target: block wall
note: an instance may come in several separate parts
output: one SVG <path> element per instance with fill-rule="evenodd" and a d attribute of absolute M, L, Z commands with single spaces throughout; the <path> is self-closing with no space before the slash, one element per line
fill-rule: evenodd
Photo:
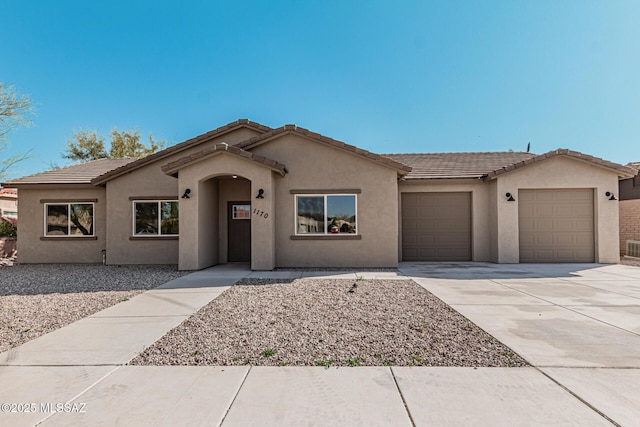
<path fill-rule="evenodd" d="M 620 228 L 620 251 L 622 255 L 626 254 L 626 240 L 640 240 L 640 199 L 633 200 L 624 200 L 619 202 Z"/>

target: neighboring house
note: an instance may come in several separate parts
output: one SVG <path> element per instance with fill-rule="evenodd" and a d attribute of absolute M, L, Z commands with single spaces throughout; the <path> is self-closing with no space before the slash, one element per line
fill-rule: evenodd
<path fill-rule="evenodd" d="M 620 217 L 620 251 L 622 255 L 627 255 L 627 240 L 631 240 L 640 241 L 640 175 L 636 175 L 635 177 L 619 181 Z M 640 161 L 626 165 L 635 169 L 640 169 Z"/>
<path fill-rule="evenodd" d="M 290 124 L 274 129 L 246 120 L 237 121 L 138 160 L 126 159 L 104 159 L 17 179 L 4 184 L 19 188 L 22 214 L 19 224 L 20 263 L 75 262 L 102 262 L 104 253 L 107 264 L 177 264 L 181 270 L 199 269 L 221 263 L 250 261 L 253 270 L 268 270 L 279 267 L 396 267 L 399 261 L 488 261 L 500 263 L 537 262 L 591 262 L 614 263 L 619 262 L 618 204 L 605 195 L 618 189 L 618 180 L 634 177 L 634 169 L 568 150 L 558 150 L 541 155 L 520 152 L 378 155 Z"/>
<path fill-rule="evenodd" d="M 8 218 L 17 219 L 18 215 L 18 194 L 16 189 L 12 188 L 0 188 L 0 217 L 4 217 Z"/>

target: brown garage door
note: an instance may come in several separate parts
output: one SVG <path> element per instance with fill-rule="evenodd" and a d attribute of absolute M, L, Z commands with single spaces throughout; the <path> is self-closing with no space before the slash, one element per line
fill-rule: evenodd
<path fill-rule="evenodd" d="M 547 190 L 519 190 L 519 224 L 520 262 L 594 262 L 594 216 L 593 189 L 551 189 Z"/>
<path fill-rule="evenodd" d="M 402 208 L 402 239 L 403 261 L 471 261 L 471 193 L 465 192 L 453 192 L 451 193 L 403 193 L 401 198 Z"/>

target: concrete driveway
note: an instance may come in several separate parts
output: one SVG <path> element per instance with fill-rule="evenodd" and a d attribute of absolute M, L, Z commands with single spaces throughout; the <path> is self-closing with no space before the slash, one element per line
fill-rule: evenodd
<path fill-rule="evenodd" d="M 0 425 L 29 426 L 110 425 L 129 426 L 220 425 L 224 427 L 253 425 L 268 426 L 296 425 L 331 426 L 440 426 L 639 425 L 640 407 L 640 268 L 611 265 L 502 265 L 478 263 L 435 264 L 425 263 L 402 263 L 399 272 L 304 272 L 296 271 L 250 272 L 246 266 L 219 266 L 185 276 L 0 355 Z M 129 360 L 242 277 L 320 277 L 411 278 L 527 359 L 534 367 L 514 368 L 428 367 L 365 367 L 347 368 L 236 366 L 128 366 Z"/>
<path fill-rule="evenodd" d="M 522 356 L 543 373 L 609 420 L 624 425 L 638 425 L 640 418 L 640 268 L 618 265 L 578 264 L 532 264 L 502 265 L 479 263 L 401 263 L 400 270 L 435 295 Z"/>

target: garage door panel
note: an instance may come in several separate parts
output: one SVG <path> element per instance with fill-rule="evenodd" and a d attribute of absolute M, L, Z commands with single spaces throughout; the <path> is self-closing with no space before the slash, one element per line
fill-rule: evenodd
<path fill-rule="evenodd" d="M 593 262 L 595 257 L 594 230 L 594 216 L 593 189 L 555 189 L 551 190 L 519 190 L 519 222 L 520 262 Z"/>
<path fill-rule="evenodd" d="M 471 194 L 467 192 L 453 193 L 403 193 L 401 197 L 402 208 L 403 240 L 403 260 L 412 261 L 451 261 L 455 260 L 466 261 L 471 260 Z"/>

